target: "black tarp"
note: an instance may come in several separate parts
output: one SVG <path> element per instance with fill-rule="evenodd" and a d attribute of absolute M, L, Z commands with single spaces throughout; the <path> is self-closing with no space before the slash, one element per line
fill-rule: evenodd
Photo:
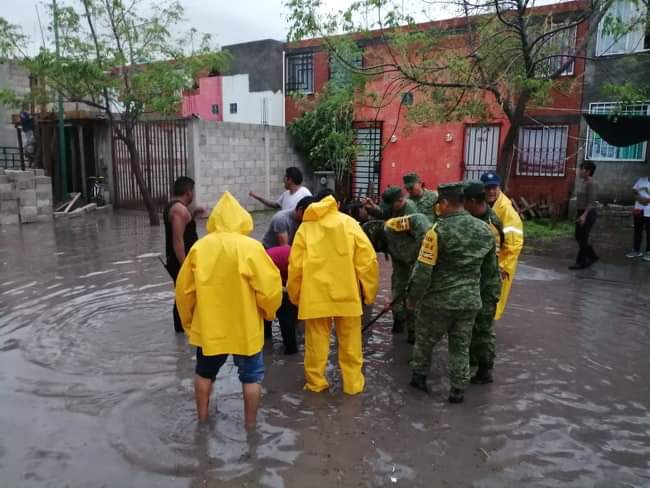
<path fill-rule="evenodd" d="M 587 123 L 591 129 L 601 137 L 604 141 L 613 146 L 622 147 L 631 145 L 650 140 L 650 116 L 640 115 L 593 114 L 583 114 Z"/>

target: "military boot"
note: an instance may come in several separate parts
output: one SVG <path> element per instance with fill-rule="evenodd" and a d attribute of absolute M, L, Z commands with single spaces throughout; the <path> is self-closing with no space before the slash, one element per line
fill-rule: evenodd
<path fill-rule="evenodd" d="M 428 392 L 428 389 L 426 381 L 426 375 L 419 374 L 414 372 L 412 375 L 412 379 L 411 380 L 410 385 L 424 392 Z"/>
<path fill-rule="evenodd" d="M 471 377 L 470 382 L 473 384 L 488 384 L 493 382 L 492 370 L 487 368 L 481 367 L 479 367 L 475 375 Z"/>
<path fill-rule="evenodd" d="M 460 389 L 456 388 L 451 388 L 449 395 L 448 400 L 451 403 L 462 403 L 464 399 L 464 391 Z"/>

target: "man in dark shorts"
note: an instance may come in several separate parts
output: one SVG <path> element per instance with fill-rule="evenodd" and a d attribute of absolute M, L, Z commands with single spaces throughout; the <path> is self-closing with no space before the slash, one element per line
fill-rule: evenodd
<path fill-rule="evenodd" d="M 198 208 L 191 212 L 189 208 L 194 198 L 194 182 L 190 177 L 182 176 L 175 181 L 173 188 L 173 197 L 163 210 L 163 219 L 165 230 L 165 245 L 167 268 L 175 283 L 178 274 L 185 257 L 198 238 L 196 227 L 195 216 L 203 213 L 203 209 Z M 173 312 L 174 328 L 175 332 L 179 333 L 183 331 L 176 304 L 174 304 Z"/>
<path fill-rule="evenodd" d="M 197 347 L 196 358 L 195 395 L 199 421 L 207 422 L 209 401 L 213 383 L 222 365 L 226 362 L 228 355 L 232 355 L 242 384 L 246 429 L 255 426 L 257 412 L 261 397 L 261 384 L 264 374 L 262 350 L 264 342 L 263 320 L 272 320 L 282 301 L 282 287 L 280 273 L 260 243 L 249 236 L 253 229 L 253 217 L 226 191 L 214 208 L 207 223 L 208 234 L 193 246 L 182 266 L 177 279 L 176 300 L 183 327 L 190 344 Z"/>

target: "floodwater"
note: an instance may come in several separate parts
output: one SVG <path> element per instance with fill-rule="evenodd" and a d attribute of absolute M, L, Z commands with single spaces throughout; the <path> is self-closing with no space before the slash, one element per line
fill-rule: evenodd
<path fill-rule="evenodd" d="M 104 487 L 321 486 L 632 487 L 650 486 L 650 310 L 648 305 L 650 264 L 603 258 L 594 268 L 574 275 L 567 271 L 565 258 L 523 256 L 505 319 L 497 323 L 498 353 L 494 385 L 471 386 L 462 405 L 449 405 L 445 344 L 437 347 L 430 376 L 431 393 L 424 394 L 409 387 L 409 347 L 402 336 L 390 335 L 390 316 L 381 319 L 366 339 L 366 393 L 355 397 L 343 396 L 335 360 L 330 364 L 331 391 L 320 394 L 302 392 L 302 355 L 283 357 L 279 334 L 265 347 L 267 370 L 258 429 L 249 435 L 243 430 L 240 386 L 229 362 L 217 378 L 211 424 L 196 426 L 192 387 L 193 354 L 182 337 L 174 336 L 171 318 L 172 291 L 170 281 L 156 256 L 162 249 L 162 232 L 148 226 L 144 215 L 93 214 L 73 221 L 0 228 L 0 477 L 3 487 Z M 387 300 L 389 265 L 382 261 L 384 287 L 379 302 Z"/>

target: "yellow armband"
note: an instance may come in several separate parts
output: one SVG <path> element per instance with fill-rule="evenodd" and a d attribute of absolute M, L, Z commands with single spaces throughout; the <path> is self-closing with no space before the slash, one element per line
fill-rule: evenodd
<path fill-rule="evenodd" d="M 428 265 L 433 266 L 437 263 L 438 253 L 438 239 L 437 234 L 435 231 L 436 225 L 434 225 L 431 230 L 428 231 L 425 236 L 419 254 L 418 261 L 424 264 Z"/>
<path fill-rule="evenodd" d="M 400 217 L 392 218 L 386 221 L 385 226 L 385 230 L 391 230 L 397 232 L 404 232 L 410 230 L 411 224 L 409 216 Z"/>

